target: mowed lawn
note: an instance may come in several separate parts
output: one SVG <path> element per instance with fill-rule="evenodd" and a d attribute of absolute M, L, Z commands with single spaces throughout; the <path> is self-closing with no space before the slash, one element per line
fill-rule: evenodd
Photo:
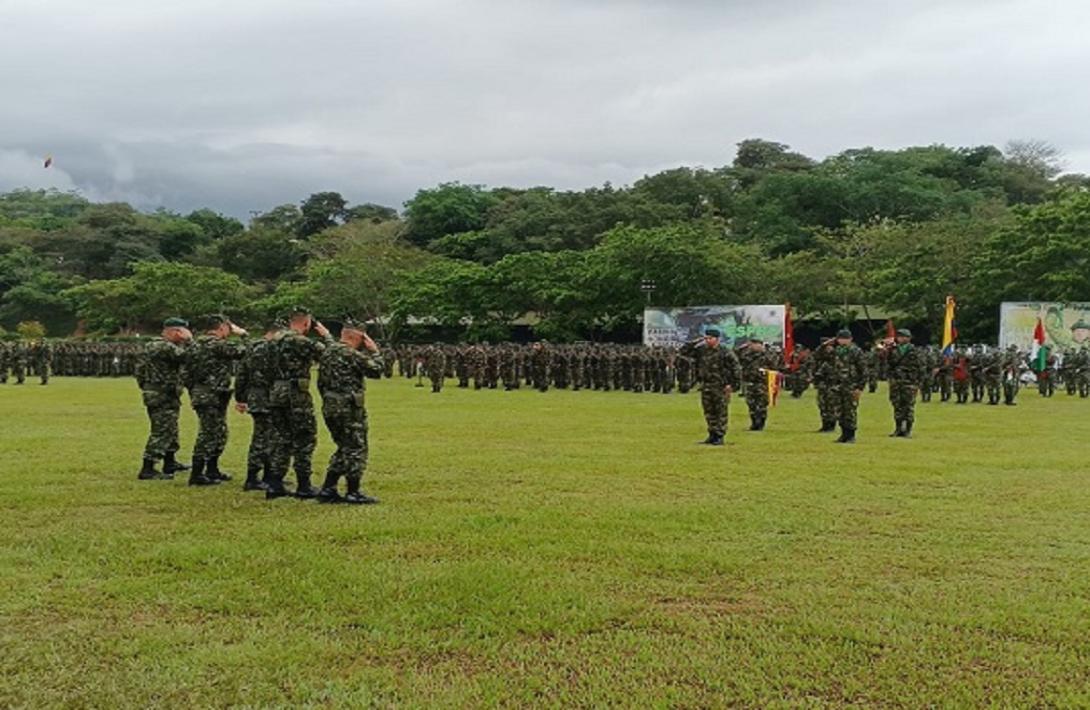
<path fill-rule="evenodd" d="M 914 440 L 887 439 L 892 423 L 884 393 L 864 396 L 858 445 L 841 446 L 819 433 L 813 392 L 772 409 L 767 432 L 748 433 L 744 405 L 736 399 L 726 448 L 695 446 L 704 435 L 698 396 L 552 391 L 548 393 L 417 389 L 404 378 L 371 384 L 372 462 L 364 488 L 383 500 L 377 507 L 326 506 L 241 492 L 239 481 L 209 489 L 135 480 L 147 425 L 132 381 L 57 379 L 49 386 L 0 387 L 0 706 L 469 706 L 492 705 L 755 706 L 1088 705 L 1090 694 L 1090 401 L 1023 391 L 1018 407 L 922 403 Z M 224 468 L 241 477 L 250 421 L 235 413 Z M 186 461 L 196 422 L 187 410 L 181 426 Z M 323 430 L 315 467 L 323 472 L 331 447 Z"/>

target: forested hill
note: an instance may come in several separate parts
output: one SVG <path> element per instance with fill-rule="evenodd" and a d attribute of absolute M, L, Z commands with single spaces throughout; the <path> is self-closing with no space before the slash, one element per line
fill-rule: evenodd
<path fill-rule="evenodd" d="M 937 328 L 945 295 L 958 296 L 960 327 L 966 339 L 993 339 L 1000 300 L 1090 300 L 1090 177 L 1063 174 L 1054 148 L 1037 142 L 1013 143 L 1006 148 L 926 146 L 893 151 L 853 148 L 818 162 L 775 142 L 746 140 L 730 165 L 712 169 L 683 167 L 644 177 L 630 186 L 567 191 L 448 184 L 422 189 L 400 210 L 372 204 L 351 205 L 338 193 L 324 192 L 255 216 L 249 225 L 211 211 L 144 213 L 122 203 L 94 204 L 75 194 L 23 190 L 0 195 L 0 325 L 11 331 L 20 321 L 42 321 L 50 335 L 66 335 L 77 329 L 104 334 L 150 328 L 165 315 L 225 311 L 253 323 L 295 302 L 309 303 L 319 314 L 382 317 L 395 336 L 410 316 L 431 318 L 470 339 L 504 339 L 509 325 L 529 311 L 538 314 L 537 334 L 562 341 L 631 332 L 647 300 L 640 283 L 654 280 L 653 303 L 664 305 L 791 302 L 802 312 L 824 314 L 831 322 L 846 317 L 840 304 L 866 303 L 903 314 L 906 324 Z"/>

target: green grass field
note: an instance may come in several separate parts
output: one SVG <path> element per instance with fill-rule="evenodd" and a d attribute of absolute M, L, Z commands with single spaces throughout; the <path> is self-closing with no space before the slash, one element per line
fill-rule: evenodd
<path fill-rule="evenodd" d="M 889 440 L 890 408 L 882 393 L 864 397 L 858 445 L 845 447 L 818 433 L 813 393 L 773 409 L 766 433 L 748 433 L 744 405 L 736 400 L 726 448 L 695 447 L 704 434 L 697 395 L 446 390 L 438 397 L 401 379 L 371 385 L 372 462 L 365 488 L 383 500 L 377 507 L 326 506 L 241 493 L 239 482 L 193 490 L 183 480 L 139 482 L 135 477 L 147 428 L 133 382 L 61 379 L 47 387 L 0 385 L 0 706 L 68 707 L 282 705 L 360 706 L 491 705 L 759 706 L 1090 705 L 1090 401 L 1023 392 L 1018 408 L 920 404 L 915 440 Z M 224 469 L 241 474 L 249 419 L 231 413 L 232 435 Z M 181 425 L 186 460 L 196 427 L 188 410 Z M 323 470 L 331 448 L 323 431 L 315 468 Z"/>

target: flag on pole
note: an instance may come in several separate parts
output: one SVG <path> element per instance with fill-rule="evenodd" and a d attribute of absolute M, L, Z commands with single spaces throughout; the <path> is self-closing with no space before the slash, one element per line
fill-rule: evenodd
<path fill-rule="evenodd" d="M 782 384 L 783 380 L 783 376 L 781 372 L 769 369 L 766 370 L 766 382 L 768 390 L 768 400 L 770 406 L 775 407 Z"/>
<path fill-rule="evenodd" d="M 784 364 L 789 367 L 791 363 L 791 359 L 795 349 L 795 343 L 790 303 L 786 303 L 785 308 L 784 337 L 783 356 L 784 354 Z"/>
<path fill-rule="evenodd" d="M 954 353 L 954 344 L 958 336 L 955 317 L 956 304 L 953 296 L 948 296 L 946 300 L 942 347 L 944 357 L 952 357 Z"/>
<path fill-rule="evenodd" d="M 896 331 L 892 319 L 888 319 L 886 325 L 886 340 L 893 340 L 896 335 Z"/>
<path fill-rule="evenodd" d="M 1044 371 L 1046 367 L 1049 351 L 1049 347 L 1045 344 L 1046 336 L 1042 321 L 1038 316 L 1033 335 L 1033 340 L 1031 348 L 1031 362 L 1034 370 L 1039 373 Z"/>

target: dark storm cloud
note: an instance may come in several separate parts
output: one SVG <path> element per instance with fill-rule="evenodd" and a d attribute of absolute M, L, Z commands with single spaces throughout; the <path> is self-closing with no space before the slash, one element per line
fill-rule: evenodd
<path fill-rule="evenodd" d="M 1010 138 L 1041 137 L 1064 149 L 1071 170 L 1090 171 L 1090 140 L 1081 128 L 1090 112 L 1090 99 L 1079 89 L 1090 50 L 1082 39 L 1090 9 L 1083 1 L 809 2 L 367 2 L 310 1 L 148 3 L 131 0 L 89 3 L 21 0 L 0 5 L 0 97 L 0 190 L 20 185 L 75 187 L 94 197 L 183 210 L 206 205 L 240 216 L 325 189 L 341 190 L 350 200 L 398 205 L 418 188 L 444 181 L 571 187 L 630 180 L 678 164 L 715 166 L 730 162 L 736 141 L 757 136 L 780 140 L 817 157 L 849 147 L 939 143 L 1003 145 Z M 40 160 L 53 152 L 57 165 L 43 175 Z"/>

